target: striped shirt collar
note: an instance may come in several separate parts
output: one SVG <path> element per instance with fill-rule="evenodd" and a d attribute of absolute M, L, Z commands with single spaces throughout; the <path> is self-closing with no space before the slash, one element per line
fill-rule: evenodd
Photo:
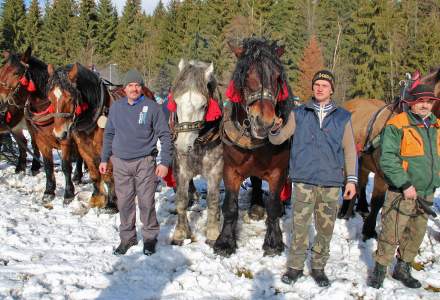
<path fill-rule="evenodd" d="M 316 111 L 320 111 L 322 108 L 325 113 L 326 113 L 330 111 L 334 106 L 332 102 L 330 102 L 323 107 L 320 106 L 320 104 L 314 101 L 313 103 L 313 107 Z"/>

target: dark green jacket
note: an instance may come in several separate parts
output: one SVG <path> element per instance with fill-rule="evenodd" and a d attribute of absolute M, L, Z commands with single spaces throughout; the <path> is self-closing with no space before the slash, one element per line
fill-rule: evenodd
<path fill-rule="evenodd" d="M 391 189 L 404 190 L 412 185 L 415 187 L 418 195 L 423 197 L 433 194 L 436 188 L 440 186 L 440 136 L 439 134 L 440 122 L 432 113 L 429 119 L 429 129 L 425 126 L 422 119 L 416 115 L 404 112 L 395 116 L 389 120 L 382 134 L 380 166 L 385 175 L 385 178 Z"/>

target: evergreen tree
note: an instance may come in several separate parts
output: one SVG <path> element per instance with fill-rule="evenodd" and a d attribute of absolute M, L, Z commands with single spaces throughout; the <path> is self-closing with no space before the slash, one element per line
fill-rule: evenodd
<path fill-rule="evenodd" d="M 303 56 L 298 65 L 299 71 L 300 71 L 298 80 L 294 88 L 294 94 L 299 97 L 303 101 L 307 101 L 312 95 L 311 83 L 314 75 L 316 72 L 324 68 L 324 60 L 320 46 L 316 36 L 312 36 L 307 47 L 304 50 Z"/>
<path fill-rule="evenodd" d="M 25 40 L 24 44 L 27 46 L 31 46 L 33 50 L 33 54 L 39 56 L 40 40 L 39 36 L 42 25 L 41 15 L 38 0 L 32 0 L 31 4 L 29 8 L 28 13 L 26 17 L 25 27 L 24 28 Z"/>
<path fill-rule="evenodd" d="M 79 20 L 78 18 L 79 36 L 80 44 L 82 48 L 81 51 L 82 52 L 81 56 L 83 63 L 88 65 L 93 63 L 94 61 L 93 57 L 95 52 L 96 46 L 97 23 L 98 21 L 96 6 L 94 0 L 81 0 L 79 7 Z"/>
<path fill-rule="evenodd" d="M 1 48 L 16 51 L 23 50 L 23 48 L 26 48 L 24 44 L 25 39 L 24 30 L 26 20 L 25 15 L 25 8 L 23 0 L 5 0 L 2 7 L 2 41 Z"/>
<path fill-rule="evenodd" d="M 133 48 L 137 46 L 138 43 L 142 41 L 140 37 L 136 34 L 136 26 L 135 22 L 141 15 L 141 9 L 140 0 L 127 0 L 119 23 L 117 29 L 116 37 L 113 46 L 113 57 L 115 62 L 117 62 L 121 71 L 127 71 L 130 67 L 130 53 Z"/>
<path fill-rule="evenodd" d="M 97 7 L 97 15 L 96 38 L 95 42 L 96 48 L 96 53 L 98 56 L 97 63 L 106 63 L 110 62 L 112 55 L 112 44 L 116 37 L 116 33 L 118 21 L 116 8 L 112 5 L 111 0 L 100 0 Z"/>

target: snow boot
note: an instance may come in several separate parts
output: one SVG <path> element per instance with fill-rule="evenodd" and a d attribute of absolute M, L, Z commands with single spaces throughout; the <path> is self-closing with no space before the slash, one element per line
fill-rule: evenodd
<path fill-rule="evenodd" d="M 411 268 L 410 263 L 404 261 L 400 259 L 398 259 L 394 271 L 392 275 L 393 278 L 402 282 L 406 287 L 411 288 L 420 288 L 422 284 L 418 280 L 411 276 Z"/>
<path fill-rule="evenodd" d="M 376 262 L 373 272 L 369 278 L 367 284 L 369 286 L 377 289 L 381 288 L 386 275 L 387 267 L 380 264 Z"/>

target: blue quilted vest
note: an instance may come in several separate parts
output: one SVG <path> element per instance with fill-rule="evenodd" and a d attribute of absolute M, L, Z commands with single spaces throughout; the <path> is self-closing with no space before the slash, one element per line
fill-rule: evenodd
<path fill-rule="evenodd" d="M 335 105 L 328 113 L 323 121 L 322 128 L 320 128 L 319 120 L 314 110 L 312 100 L 310 102 L 295 109 L 294 111 L 296 123 L 296 129 L 292 139 L 291 152 L 289 164 L 289 176 L 293 182 L 297 182 L 329 187 L 342 187 L 345 181 L 344 166 L 345 168 L 344 155 L 342 145 L 342 141 L 346 124 L 350 121 L 351 114 L 346 110 Z"/>

